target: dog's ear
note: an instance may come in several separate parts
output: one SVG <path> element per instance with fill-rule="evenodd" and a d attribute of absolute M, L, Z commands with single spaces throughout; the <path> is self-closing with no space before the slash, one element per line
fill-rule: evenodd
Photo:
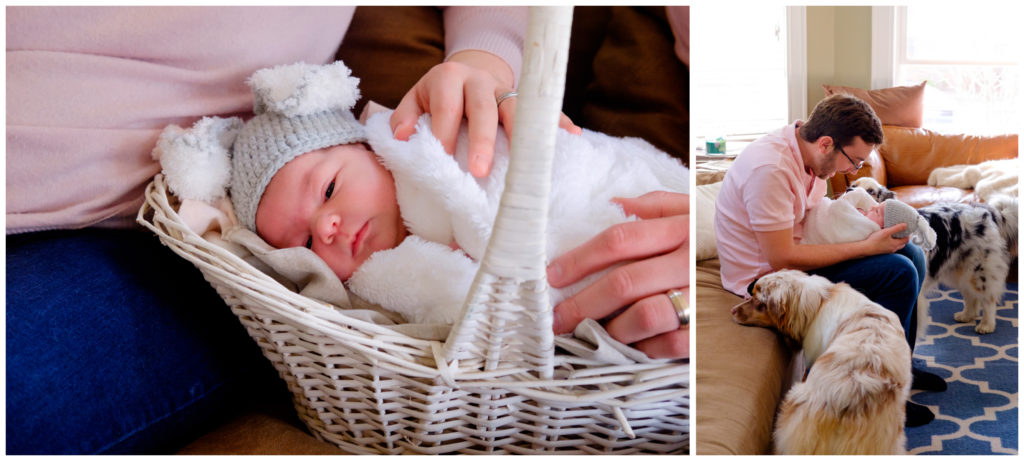
<path fill-rule="evenodd" d="M 790 352 L 794 353 L 802 349 L 802 343 L 787 334 L 783 334 L 780 332 L 779 336 L 781 337 L 785 347 Z"/>
<path fill-rule="evenodd" d="M 773 298 L 766 306 L 767 311 L 766 316 L 770 320 L 777 330 L 785 336 L 789 338 L 792 334 L 790 322 L 788 299 L 783 299 Z"/>

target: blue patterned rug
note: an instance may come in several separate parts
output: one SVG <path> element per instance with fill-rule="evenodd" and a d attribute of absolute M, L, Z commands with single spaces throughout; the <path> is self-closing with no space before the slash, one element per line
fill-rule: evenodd
<path fill-rule="evenodd" d="M 1018 283 L 1010 284 L 997 313 L 997 325 L 994 333 L 979 336 L 974 330 L 974 324 L 961 324 L 953 321 L 953 314 L 962 310 L 963 300 L 959 292 L 943 287 L 941 291 L 930 294 L 930 320 L 925 338 L 919 338 L 914 353 L 914 363 L 943 377 L 950 387 L 944 392 L 930 392 L 912 391 L 911 400 L 928 407 L 936 414 L 936 419 L 927 425 L 906 429 L 908 454 L 982 455 L 989 454 L 1018 454 Z"/>

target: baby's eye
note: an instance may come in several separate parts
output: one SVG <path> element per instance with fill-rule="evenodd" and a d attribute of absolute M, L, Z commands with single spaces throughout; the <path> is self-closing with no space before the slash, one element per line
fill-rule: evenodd
<path fill-rule="evenodd" d="M 332 181 L 329 185 L 325 193 L 325 198 L 328 199 L 332 196 L 335 185 L 335 181 Z"/>
<path fill-rule="evenodd" d="M 310 236 L 305 243 L 304 247 L 305 246 L 308 249 L 312 249 L 312 245 L 313 241 L 312 236 Z"/>

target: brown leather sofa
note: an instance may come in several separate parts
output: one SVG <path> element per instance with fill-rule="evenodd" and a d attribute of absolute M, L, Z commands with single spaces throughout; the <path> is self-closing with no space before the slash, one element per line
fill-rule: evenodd
<path fill-rule="evenodd" d="M 831 179 L 831 188 L 835 196 L 845 191 L 851 182 L 861 177 L 870 176 L 895 193 L 897 199 L 917 208 L 941 201 L 955 201 L 966 202 L 978 200 L 972 190 L 953 187 L 936 187 L 927 185 L 928 176 L 934 168 L 950 166 L 976 164 L 986 161 L 1018 157 L 1018 138 L 1017 134 L 989 136 L 958 134 L 942 134 L 923 128 L 911 128 L 883 125 L 884 137 L 883 144 L 869 156 L 863 168 L 853 174 L 838 174 Z"/>
<path fill-rule="evenodd" d="M 674 56 L 674 36 L 666 20 L 664 7 L 577 7 L 575 11 L 563 111 L 579 126 L 617 136 L 641 137 L 688 164 L 689 117 L 688 108 L 689 70 Z M 357 114 L 369 100 L 394 108 L 405 94 L 428 69 L 444 60 L 442 10 L 432 7 L 359 7 L 336 57 L 344 61 L 360 79 L 362 98 L 355 109 Z M 225 415 L 226 423 L 180 450 L 178 454 L 343 454 L 336 446 L 314 439 L 298 421 L 288 402 L 265 402 L 239 414 Z"/>

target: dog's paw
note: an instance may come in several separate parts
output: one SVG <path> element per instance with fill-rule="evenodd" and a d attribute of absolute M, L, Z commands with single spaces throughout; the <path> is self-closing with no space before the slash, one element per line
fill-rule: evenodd
<path fill-rule="evenodd" d="M 983 321 L 976 326 L 975 331 L 979 334 L 988 334 L 994 332 L 995 328 L 995 322 L 990 323 L 992 324 L 987 324 Z"/>
<path fill-rule="evenodd" d="M 954 314 L 954 318 L 957 322 L 964 323 L 972 322 L 977 316 L 969 316 L 965 311 L 961 311 Z"/>

